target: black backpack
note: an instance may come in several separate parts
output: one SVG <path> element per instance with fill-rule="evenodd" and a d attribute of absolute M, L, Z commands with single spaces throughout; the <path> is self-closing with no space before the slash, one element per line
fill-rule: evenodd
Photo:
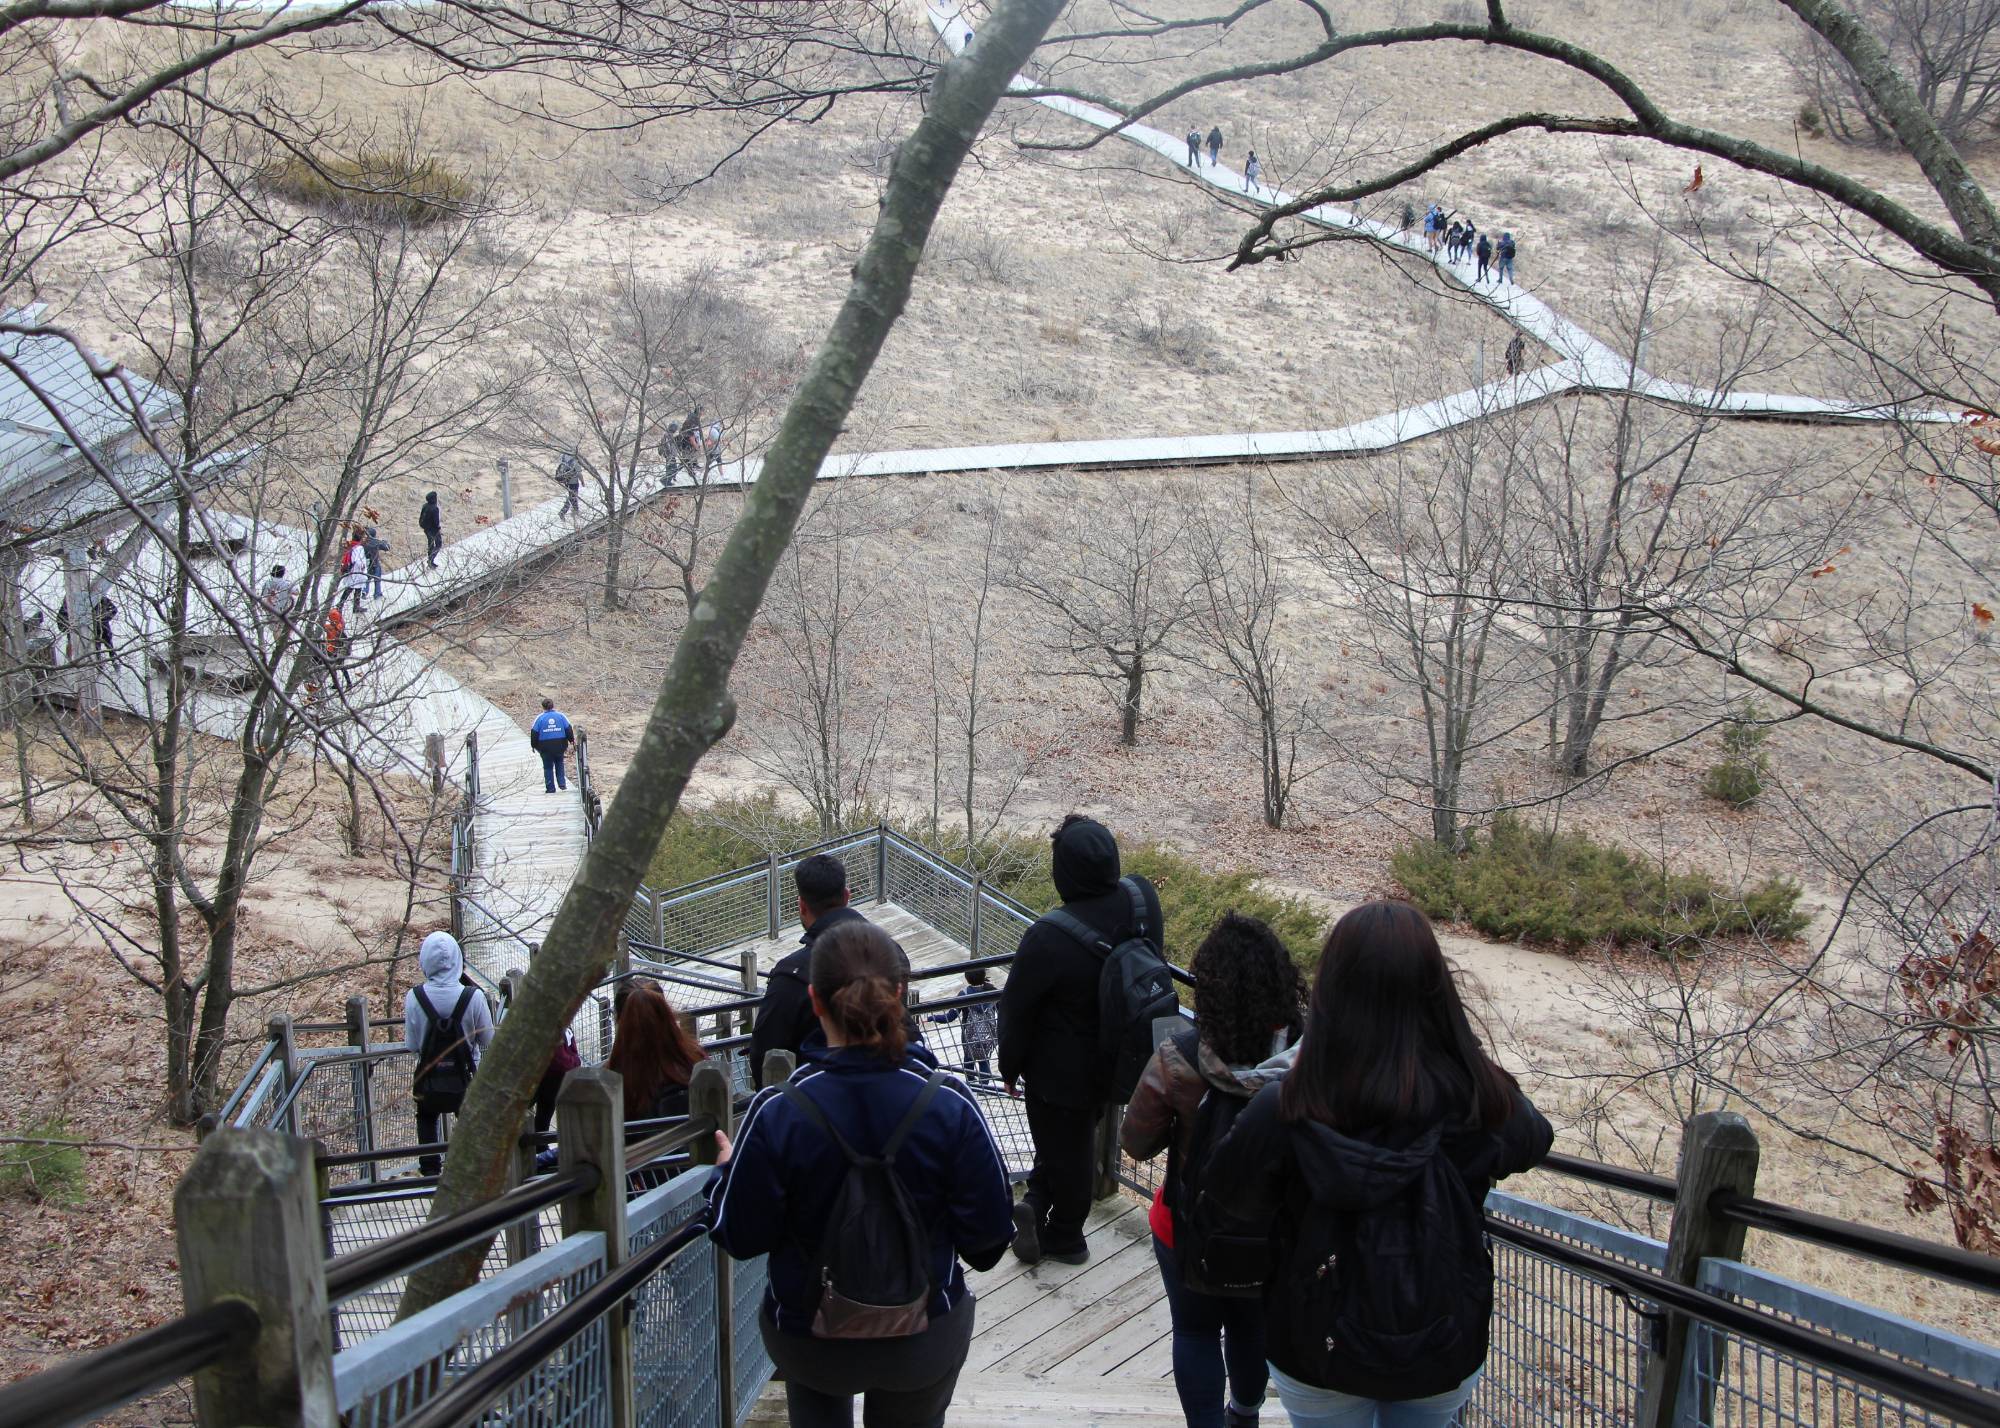
<path fill-rule="evenodd" d="M 417 1096 L 438 1099 L 461 1099 L 469 1088 L 474 1069 L 471 1049 L 462 1027 L 463 1018 L 476 989 L 472 987 L 463 988 L 449 1018 L 441 1018 L 419 986 L 414 994 L 429 1023 L 419 1053 L 413 1088 Z"/>
<path fill-rule="evenodd" d="M 837 1339 L 874 1339 L 904 1337 L 923 1332 L 929 1325 L 928 1306 L 935 1289 L 930 1273 L 930 1239 L 894 1166 L 895 1156 L 947 1078 L 942 1071 L 933 1071 L 912 1105 L 875 1158 L 859 1154 L 833 1126 L 811 1097 L 790 1080 L 777 1088 L 836 1144 L 849 1166 L 832 1204 L 816 1259 L 821 1293 L 811 1326 L 813 1337 Z"/>
<path fill-rule="evenodd" d="M 1179 1003 L 1172 976 L 1154 939 L 1148 936 L 1144 900 L 1137 884 L 1130 878 L 1119 879 L 1131 903 L 1132 930 L 1125 940 L 1112 947 L 1099 933 L 1060 907 L 1045 915 L 1050 922 L 1100 957 L 1099 1004 L 1099 1073 L 1111 1097 L 1121 1104 L 1129 1101 L 1155 1048 L 1154 1024 L 1157 1019 L 1179 1015 Z"/>
<path fill-rule="evenodd" d="M 1230 1224 L 1201 1195 L 1204 1173 L 1216 1146 L 1222 1141 L 1249 1100 L 1208 1087 L 1198 1105 L 1184 1154 L 1177 1141 L 1170 1154 L 1166 1200 L 1172 1217 L 1174 1254 L 1185 1286 L 1199 1293 L 1220 1297 L 1253 1298 L 1261 1296 L 1272 1266 L 1268 1235 Z M 1191 1066 L 1198 1065 L 1199 1033 L 1192 1025 L 1174 1033 L 1175 1047 Z"/>
<path fill-rule="evenodd" d="M 1316 1203 L 1290 1205 L 1279 1226 L 1276 1262 L 1282 1265 L 1281 1311 L 1309 1330 L 1301 1336 L 1309 1356 L 1300 1376 L 1313 1385 L 1364 1397 L 1398 1399 L 1425 1397 L 1453 1389 L 1485 1361 L 1492 1304 L 1492 1264 L 1484 1239 L 1483 1218 L 1458 1171 L 1431 1132 L 1432 1153 L 1405 1193 L 1385 1205 L 1362 1212 Z"/>

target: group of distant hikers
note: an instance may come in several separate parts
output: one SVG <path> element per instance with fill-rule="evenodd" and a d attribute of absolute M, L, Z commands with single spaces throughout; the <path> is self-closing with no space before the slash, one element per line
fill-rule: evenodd
<path fill-rule="evenodd" d="M 1484 282 L 1491 278 L 1497 282 L 1514 283 L 1518 243 L 1511 231 L 1503 231 L 1496 242 L 1489 233 L 1480 231 L 1471 218 L 1448 214 L 1441 204 L 1432 203 L 1423 214 L 1422 229 L 1427 250 L 1434 254 L 1442 253 L 1448 263 L 1476 262 L 1474 282 Z M 1416 215 L 1412 207 L 1404 205 L 1401 228 L 1408 233 L 1415 225 Z"/>
<path fill-rule="evenodd" d="M 1486 1357 L 1493 1291 L 1481 1206 L 1493 1181 L 1536 1166 L 1551 1148 L 1551 1127 L 1479 1041 L 1428 920 L 1405 902 L 1371 901 L 1342 916 L 1327 934 L 1309 987 L 1277 934 L 1260 920 L 1231 912 L 1206 931 L 1191 959 L 1197 1014 L 1186 1018 L 1164 959 L 1161 899 L 1146 877 L 1122 874 L 1118 844 L 1101 822 L 1072 813 L 1052 835 L 1051 872 L 1060 903 L 1026 930 L 997 990 L 980 968 L 923 1024 L 909 1011 L 910 960 L 895 940 L 852 905 L 845 866 L 829 853 L 804 858 L 793 871 L 802 941 L 770 970 L 751 1036 L 751 1071 L 760 1083 L 770 1050 L 799 1058 L 790 1079 L 759 1088 L 734 1137 L 720 1136 L 706 1194 L 711 1237 L 735 1258 L 770 1256 L 760 1323 L 795 1425 L 851 1425 L 856 1394 L 871 1428 L 943 1424 L 972 1337 L 976 1308 L 963 1268 L 991 1269 L 1009 1250 L 1024 1263 L 1086 1264 L 1095 1142 L 1104 1105 L 1123 1103 L 1122 1149 L 1139 1160 L 1167 1155 L 1149 1224 L 1170 1311 L 1174 1379 L 1189 1428 L 1255 1426 L 1271 1389 L 1293 1424 L 1318 1428 L 1444 1428 L 1472 1394 Z M 424 1173 L 434 1173 L 439 1115 L 461 1102 L 493 1025 L 482 995 L 462 981 L 462 952 L 447 933 L 426 937 L 405 1012 Z M 622 1074 L 627 1118 L 686 1114 L 686 1087 L 703 1054 L 656 985 L 639 981 L 623 997 L 608 1065 Z M 1017 1201 L 981 1098 L 1020 1098 L 1035 1160 Z M 537 1095 L 537 1128 L 577 1053 L 568 1040 L 552 1057 Z M 926 1023 L 957 1023 L 956 1075 L 921 1038 Z"/>

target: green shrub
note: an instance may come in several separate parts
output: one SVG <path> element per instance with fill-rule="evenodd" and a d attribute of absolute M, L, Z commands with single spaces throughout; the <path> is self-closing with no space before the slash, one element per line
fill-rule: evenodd
<path fill-rule="evenodd" d="M 1770 732 L 1761 721 L 1761 712 L 1755 702 L 1745 701 L 1725 725 L 1721 737 L 1723 756 L 1704 776 L 1702 788 L 1706 796 L 1738 808 L 1747 807 L 1761 795 L 1769 769 L 1769 756 L 1761 749 Z"/>
<path fill-rule="evenodd" d="M 1672 872 L 1581 836 L 1533 830 L 1512 815 L 1500 815 L 1484 839 L 1474 838 L 1459 856 L 1427 840 L 1408 844 L 1392 857 L 1392 869 L 1413 902 L 1434 919 L 1467 923 L 1492 937 L 1577 948 L 1597 943 L 1641 947 L 1668 954 L 1696 951 L 1706 939 L 1754 935 L 1774 939 L 1794 938 L 1809 922 L 1798 906 L 1800 887 L 1789 879 L 1773 878 L 1738 894 L 1701 872 Z"/>
<path fill-rule="evenodd" d="M 14 1197 L 71 1207 L 83 1204 L 87 1187 L 83 1149 L 73 1144 L 29 1144 L 0 1145 L 0 1197 Z M 65 1118 L 56 1115 L 37 1122 L 15 1133 L 21 1140 L 62 1142 L 73 1139 L 73 1133 Z"/>
<path fill-rule="evenodd" d="M 271 191 L 300 205 L 370 219 L 424 225 L 458 217 L 473 194 L 473 186 L 435 158 L 398 152 L 369 151 L 352 158 L 288 156 L 263 173 L 263 184 Z"/>
<path fill-rule="evenodd" d="M 1150 843 L 1122 849 L 1124 870 L 1145 875 L 1158 886 L 1167 933 L 1165 950 L 1170 961 L 1183 967 L 1214 922 L 1230 909 L 1261 918 L 1273 927 L 1302 966 L 1315 961 L 1326 920 L 1310 903 L 1254 888 L 1255 874 L 1249 871 L 1211 872 L 1181 854 Z M 665 890 L 763 860 L 768 849 L 796 849 L 821 840 L 819 825 L 810 815 L 789 813 L 769 794 L 721 802 L 676 814 L 649 869 L 648 884 Z M 989 884 L 1038 912 L 1056 904 L 1047 836 L 1029 833 L 999 835 L 968 854 L 962 830 L 945 828 L 933 838 L 914 828 L 910 832 L 958 865 L 986 868 Z M 873 813 L 856 816 L 857 826 L 875 822 Z"/>

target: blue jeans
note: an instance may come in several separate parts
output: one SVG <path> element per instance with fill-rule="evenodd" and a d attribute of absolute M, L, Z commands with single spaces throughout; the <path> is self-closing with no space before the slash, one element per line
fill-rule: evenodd
<path fill-rule="evenodd" d="M 1267 1380 L 1262 1299 L 1212 1296 L 1188 1289 L 1183 1283 L 1174 1252 L 1155 1238 L 1154 1247 L 1165 1287 L 1172 1324 L 1172 1362 L 1176 1388 L 1188 1428 L 1224 1428 L 1225 1399 L 1241 1413 L 1255 1414 L 1264 1400 Z"/>
<path fill-rule="evenodd" d="M 1501 282 L 1514 283 L 1514 273 L 1513 264 L 1514 260 L 1510 257 L 1499 257 L 1498 262 L 1498 277 Z"/>
<path fill-rule="evenodd" d="M 1314 1387 L 1295 1380 L 1272 1364 L 1269 1374 L 1294 1428 L 1446 1428 L 1471 1395 L 1483 1370 L 1476 1371 L 1454 1389 L 1427 1398 L 1391 1401 L 1369 1399 Z"/>
<path fill-rule="evenodd" d="M 552 792 L 567 788 L 564 759 L 566 750 L 560 745 L 552 750 L 545 748 L 539 750 L 542 762 L 545 780 L 545 792 Z"/>

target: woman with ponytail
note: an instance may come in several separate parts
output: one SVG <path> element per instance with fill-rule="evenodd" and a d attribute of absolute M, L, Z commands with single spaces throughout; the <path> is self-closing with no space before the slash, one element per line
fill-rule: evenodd
<path fill-rule="evenodd" d="M 1493 1270 L 1483 1237 L 1483 1203 L 1493 1181 L 1538 1165 L 1552 1146 L 1551 1126 L 1480 1044 L 1429 922 L 1409 904 L 1378 900 L 1342 916 L 1325 940 L 1298 1057 L 1287 1077 L 1258 1091 L 1206 1162 L 1202 1205 L 1227 1218 L 1234 1234 L 1267 1241 L 1270 1258 L 1263 1294 L 1270 1376 L 1295 1428 L 1445 1428 L 1472 1394 L 1487 1354 Z"/>
<path fill-rule="evenodd" d="M 998 1148 L 970 1093 L 911 1038 L 905 1007 L 907 959 L 887 932 L 858 920 L 832 929 L 813 944 L 809 980 L 811 1004 L 825 1035 L 825 1047 L 808 1041 L 804 1064 L 788 1084 L 766 1087 L 752 1102 L 733 1147 L 722 1137 L 720 1166 L 709 1193 L 713 1239 L 739 1260 L 769 1254 L 769 1277 L 760 1320 L 763 1340 L 786 1384 L 789 1422 L 797 1428 L 852 1424 L 854 1395 L 865 1394 L 869 1428 L 928 1428 L 942 1424 L 972 1336 L 974 1305 L 959 1260 L 983 1270 L 998 1262 L 1013 1234 L 1011 1197 Z M 875 1186 L 874 1222 L 904 1222 L 921 1241 L 918 1296 L 903 1307 L 853 1300 L 833 1222 L 837 1208 L 852 1209 L 858 1184 Z"/>

